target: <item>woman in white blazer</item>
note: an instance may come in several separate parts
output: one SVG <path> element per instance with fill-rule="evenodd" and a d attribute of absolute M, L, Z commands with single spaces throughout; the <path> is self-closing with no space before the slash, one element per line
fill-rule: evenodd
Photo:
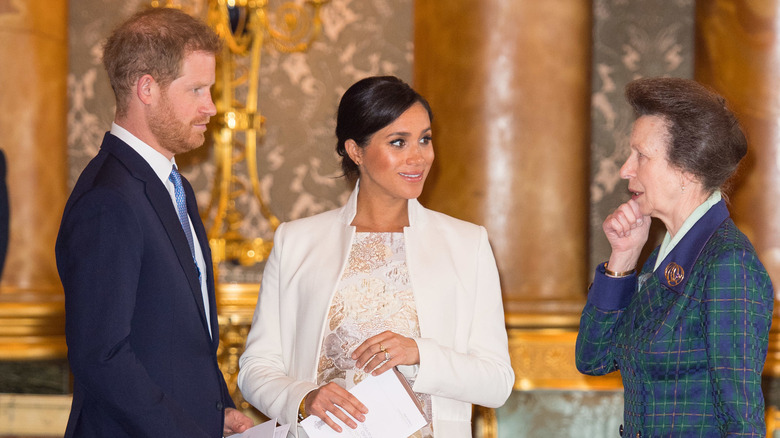
<path fill-rule="evenodd" d="M 341 428 L 326 415 L 328 411 L 352 428 L 356 424 L 344 411 L 360 422 L 366 417 L 366 407 L 346 390 L 367 373 L 379 374 L 397 366 L 426 407 L 425 412 L 431 424 L 412 436 L 446 438 L 471 437 L 471 403 L 498 408 L 508 399 L 515 378 L 510 364 L 498 273 L 485 228 L 423 208 L 417 200 L 434 157 L 431 138 L 431 113 L 427 101 L 396 77 L 372 77 L 357 82 L 345 93 L 339 106 L 336 133 L 345 176 L 359 178 L 354 191 L 343 208 L 280 225 L 276 232 L 273 249 L 266 265 L 255 314 L 241 363 L 238 381 L 243 397 L 270 418 L 278 418 L 281 423 L 293 423 L 308 415 L 317 415 L 337 431 Z M 301 427 L 292 428 L 290 436 L 306 436 Z"/>

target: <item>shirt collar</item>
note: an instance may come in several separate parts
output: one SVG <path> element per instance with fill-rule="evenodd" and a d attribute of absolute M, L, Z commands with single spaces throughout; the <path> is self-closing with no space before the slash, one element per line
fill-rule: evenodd
<path fill-rule="evenodd" d="M 150 166 L 163 183 L 167 185 L 168 178 L 175 163 L 175 158 L 169 159 L 153 148 L 141 140 L 124 128 L 113 122 L 111 128 L 111 133 L 126 143 L 142 157 Z"/>

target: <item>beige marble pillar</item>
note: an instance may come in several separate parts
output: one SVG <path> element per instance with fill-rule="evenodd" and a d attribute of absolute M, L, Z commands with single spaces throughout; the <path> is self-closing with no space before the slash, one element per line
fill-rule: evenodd
<path fill-rule="evenodd" d="M 772 279 L 776 292 L 780 286 L 780 122 L 780 18 L 780 1 L 715 0 L 696 3 L 696 45 L 695 76 L 697 80 L 711 86 L 726 97 L 737 114 L 748 137 L 749 150 L 735 181 L 730 207 L 734 220 L 755 246 Z M 780 377 L 780 339 L 778 319 L 780 308 L 776 299 L 773 328 L 770 338 L 770 348 L 765 373 Z"/>
<path fill-rule="evenodd" d="M 4 110 L 0 114 L 0 131 L 3 139 L 0 145 L 7 157 L 8 172 L 7 176 L 10 204 L 10 236 L 7 258 L 0 289 L 0 355 L 2 359 L 54 357 L 64 355 L 62 294 L 54 256 L 54 243 L 66 197 L 67 141 L 66 123 L 67 37 L 67 0 L 49 0 L 43 1 L 0 1 L 0 57 L 5 60 L 0 71 L 0 83 L 4 84 L 3 93 Z"/>
<path fill-rule="evenodd" d="M 523 323 L 543 315 L 547 319 L 580 314 L 588 281 L 587 257 L 591 6 L 587 0 L 538 1 L 488 0 L 459 0 L 445 1 L 421 0 L 416 2 L 414 85 L 433 104 L 436 162 L 422 201 L 431 208 L 487 226 L 501 274 L 507 312 L 511 320 Z"/>
<path fill-rule="evenodd" d="M 433 132 L 436 160 L 421 201 L 428 207 L 487 227 L 501 276 L 512 360 L 518 389 L 545 388 L 584 388 L 620 386 L 614 379 L 602 379 L 595 383 L 578 373 L 574 366 L 574 342 L 589 280 L 588 249 L 590 86 L 592 2 L 580 0 L 533 1 L 492 0 L 415 1 L 414 87 L 430 100 L 434 113 Z"/>

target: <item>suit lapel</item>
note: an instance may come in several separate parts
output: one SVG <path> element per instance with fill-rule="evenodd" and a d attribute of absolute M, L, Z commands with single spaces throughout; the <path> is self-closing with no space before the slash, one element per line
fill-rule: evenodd
<path fill-rule="evenodd" d="M 129 146 L 114 136 L 108 135 L 114 141 L 106 142 L 103 148 L 123 162 L 134 177 L 144 182 L 147 199 L 159 218 L 168 235 L 179 262 L 185 274 L 192 294 L 199 311 L 204 329 L 208 336 L 208 329 L 203 301 L 197 271 L 188 243 L 169 193 L 163 184 L 146 161 Z M 186 182 L 188 209 L 197 208 L 191 187 Z M 190 217 L 198 218 L 197 222 L 193 221 L 196 231 L 203 230 L 202 224 L 197 225 L 200 221 L 197 213 L 193 216 L 190 211 Z M 197 234 L 202 247 L 207 247 L 208 243 L 204 234 Z M 210 284 L 209 293 L 210 302 L 213 301 L 213 278 L 206 284 Z M 210 252 L 204 251 L 204 258 L 207 264 L 210 262 Z M 212 268 L 208 265 L 207 270 L 210 274 Z M 212 323 L 212 329 L 216 329 L 216 325 Z"/>
<path fill-rule="evenodd" d="M 214 348 L 218 347 L 219 339 L 217 310 L 215 295 L 215 280 L 213 274 L 212 256 L 207 235 L 198 210 L 197 203 L 194 192 L 189 182 L 182 175 L 182 181 L 186 197 L 188 213 L 191 222 L 200 245 L 205 264 L 206 283 L 207 287 L 210 313 L 206 317 L 209 319 L 210 323 Z M 197 298 L 201 298 L 198 303 L 202 303 L 202 293 L 198 283 L 197 292 Z M 205 316 L 205 311 L 201 305 L 201 311 Z"/>
<path fill-rule="evenodd" d="M 337 220 L 333 225 L 332 231 L 325 234 L 307 258 L 314 261 L 313 265 L 319 266 L 312 278 L 311 283 L 306 285 L 306 290 L 317 291 L 305 297 L 306 303 L 301 303 L 304 308 L 305 318 L 319 318 L 323 321 L 318 327 L 323 325 L 335 291 L 340 281 L 346 266 L 355 235 L 355 228 Z M 327 309 L 323 314 L 322 309 Z M 321 334 L 321 329 L 317 336 Z"/>
<path fill-rule="evenodd" d="M 439 324 L 442 320 L 439 315 L 447 305 L 448 297 L 438 294 L 442 289 L 441 281 L 436 281 L 437 275 L 429 275 L 433 273 L 447 275 L 451 274 L 448 264 L 452 260 L 441 256 L 442 245 L 436 239 L 437 234 L 425 232 L 424 224 L 417 223 L 405 229 L 405 239 L 407 264 L 418 314 L 418 320 L 421 336 L 434 338 L 440 334 L 439 330 L 448 330 Z"/>
<path fill-rule="evenodd" d="M 180 264 L 185 273 L 190 289 L 199 311 L 206 333 L 208 333 L 208 326 L 206 326 L 206 317 L 204 304 L 196 266 L 192 256 L 186 236 L 176 213 L 169 193 L 162 184 L 155 184 L 147 182 L 146 189 L 150 202 L 160 218 L 171 241 Z M 188 204 L 191 199 L 187 199 Z"/>

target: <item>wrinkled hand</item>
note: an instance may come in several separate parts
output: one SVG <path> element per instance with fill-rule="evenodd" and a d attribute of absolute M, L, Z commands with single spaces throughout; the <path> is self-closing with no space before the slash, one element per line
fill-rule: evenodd
<path fill-rule="evenodd" d="M 340 420 L 350 428 L 355 429 L 357 426 L 353 418 L 363 423 L 368 410 L 355 396 L 334 382 L 331 382 L 323 386 L 310 392 L 304 399 L 305 410 L 308 414 L 317 416 L 337 432 L 342 432 L 342 428 L 325 413 L 329 412 Z M 346 413 L 351 414 L 351 419 Z"/>
<path fill-rule="evenodd" d="M 373 370 L 371 374 L 376 376 L 398 365 L 415 365 L 420 363 L 419 350 L 416 343 L 413 339 L 405 337 L 391 331 L 385 331 L 368 339 L 355 349 L 351 357 L 356 360 L 356 367 L 368 371 Z"/>
<path fill-rule="evenodd" d="M 632 199 L 621 205 L 611 214 L 607 216 L 602 225 L 603 230 L 612 248 L 612 252 L 608 264 L 609 269 L 616 271 L 627 271 L 635 267 L 643 246 L 647 242 L 651 220 L 650 216 L 643 216 L 640 211 L 638 203 Z"/>
<path fill-rule="evenodd" d="M 241 412 L 233 408 L 225 408 L 225 418 L 223 431 L 223 435 L 226 437 L 238 433 L 242 433 L 254 425 L 254 421 L 252 419 Z"/>

